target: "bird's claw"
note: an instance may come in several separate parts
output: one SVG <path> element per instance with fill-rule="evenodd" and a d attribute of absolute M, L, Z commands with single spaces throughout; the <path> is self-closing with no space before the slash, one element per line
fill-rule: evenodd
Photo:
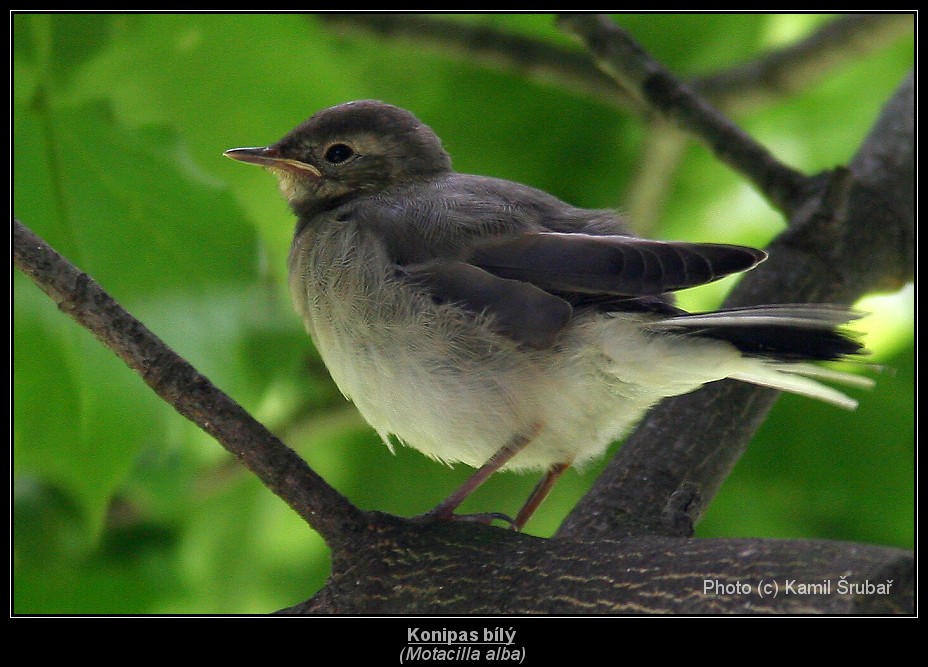
<path fill-rule="evenodd" d="M 437 508 L 416 517 L 412 520 L 424 522 L 429 521 L 455 521 L 479 523 L 483 525 L 490 525 L 494 521 L 500 521 L 507 524 L 511 528 L 515 529 L 516 524 L 514 519 L 505 514 L 496 512 L 492 512 L 469 514 L 455 514 L 452 512 L 446 511 L 441 508 Z"/>

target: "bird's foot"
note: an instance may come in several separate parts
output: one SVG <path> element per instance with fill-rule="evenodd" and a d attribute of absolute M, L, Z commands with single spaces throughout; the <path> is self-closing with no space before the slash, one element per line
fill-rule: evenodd
<path fill-rule="evenodd" d="M 485 525 L 490 525 L 494 521 L 500 521 L 506 524 L 511 528 L 517 530 L 515 520 L 507 515 L 502 513 L 492 512 L 468 514 L 456 514 L 440 506 L 432 510 L 421 515 L 416 516 L 411 520 L 420 522 L 443 521 L 456 521 L 478 523 Z"/>

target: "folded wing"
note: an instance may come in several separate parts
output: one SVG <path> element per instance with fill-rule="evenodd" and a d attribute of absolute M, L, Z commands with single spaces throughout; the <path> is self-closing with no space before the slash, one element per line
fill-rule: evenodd
<path fill-rule="evenodd" d="M 523 281 L 544 289 L 558 292 L 630 296 L 654 296 L 712 282 L 726 276 L 751 269 L 766 258 L 766 253 L 757 249 L 734 245 L 656 241 L 618 235 L 600 236 L 584 234 L 537 233 L 512 236 L 480 242 L 472 247 L 464 260 L 501 278 Z"/>

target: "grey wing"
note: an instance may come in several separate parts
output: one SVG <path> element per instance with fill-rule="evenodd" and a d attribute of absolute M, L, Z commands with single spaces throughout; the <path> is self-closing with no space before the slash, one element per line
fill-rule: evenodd
<path fill-rule="evenodd" d="M 379 234 L 400 272 L 437 300 L 457 303 L 469 312 L 490 314 L 499 330 L 517 342 L 535 347 L 549 347 L 577 309 L 657 311 L 665 315 L 674 310 L 662 294 L 706 283 L 749 269 L 767 258 L 763 251 L 732 245 L 650 241 L 617 233 L 622 222 L 608 211 L 584 211 L 569 206 L 540 191 L 495 179 L 457 175 L 447 181 L 409 188 L 400 197 L 367 199 L 372 207 L 364 212 L 364 227 Z"/>
<path fill-rule="evenodd" d="M 743 246 L 715 244 L 654 241 L 629 236 L 550 233 L 516 235 L 473 243 L 465 258 L 468 262 L 500 277 L 528 282 L 544 289 L 558 292 L 636 297 L 658 296 L 665 293 L 709 283 L 729 275 L 751 269 L 767 257 L 763 251 Z"/>
<path fill-rule="evenodd" d="M 605 310 L 657 310 L 666 313 L 670 305 L 654 298 L 668 292 L 711 282 L 728 275 L 749 269 L 767 257 L 762 251 L 740 246 L 651 241 L 625 236 L 596 236 L 583 234 L 535 233 L 479 241 L 473 244 L 461 260 L 436 260 L 404 266 L 402 272 L 438 300 L 457 303 L 470 312 L 491 314 L 498 329 L 513 340 L 537 348 L 550 347 L 573 314 L 573 307 L 595 307 Z"/>

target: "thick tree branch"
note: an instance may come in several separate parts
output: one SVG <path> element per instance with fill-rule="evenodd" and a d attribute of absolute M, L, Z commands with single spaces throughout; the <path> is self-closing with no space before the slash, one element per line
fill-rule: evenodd
<path fill-rule="evenodd" d="M 333 574 L 325 588 L 312 598 L 281 613 L 394 614 L 652 614 L 690 613 L 813 614 L 912 613 L 915 564 L 911 555 L 900 549 L 822 541 L 730 539 L 701 540 L 655 537 L 583 541 L 545 540 L 500 529 L 451 523 L 421 525 L 371 512 L 368 529 L 346 551 L 334 555 Z M 830 591 L 813 594 L 797 594 L 796 584 L 818 584 L 830 581 Z M 867 581 L 871 586 L 869 594 L 841 593 L 841 586 L 855 583 L 855 592 L 865 590 Z"/>
<path fill-rule="evenodd" d="M 790 222 L 790 228 L 769 246 L 771 260 L 745 276 L 725 304 L 731 306 L 784 302 L 816 302 L 848 304 L 870 291 L 903 285 L 914 273 L 914 82 L 911 74 L 900 86 L 848 168 L 811 180 L 817 187 Z M 644 534 L 687 534 L 740 456 L 776 398 L 776 392 L 734 382 L 713 383 L 696 393 L 669 399 L 652 411 L 627 441 L 561 527 L 559 536 L 590 539 L 595 535 Z M 673 499 L 683 493 L 694 498 L 682 514 L 674 509 Z"/>
<path fill-rule="evenodd" d="M 279 496 L 330 543 L 336 543 L 352 524 L 361 520 L 361 514 L 353 505 L 313 471 L 297 454 L 283 443 L 127 312 L 95 282 L 60 255 L 18 220 L 13 220 L 13 247 L 15 264 L 55 301 L 59 308 L 89 330 L 128 365 L 162 398 L 188 419 L 212 436 Z"/>

